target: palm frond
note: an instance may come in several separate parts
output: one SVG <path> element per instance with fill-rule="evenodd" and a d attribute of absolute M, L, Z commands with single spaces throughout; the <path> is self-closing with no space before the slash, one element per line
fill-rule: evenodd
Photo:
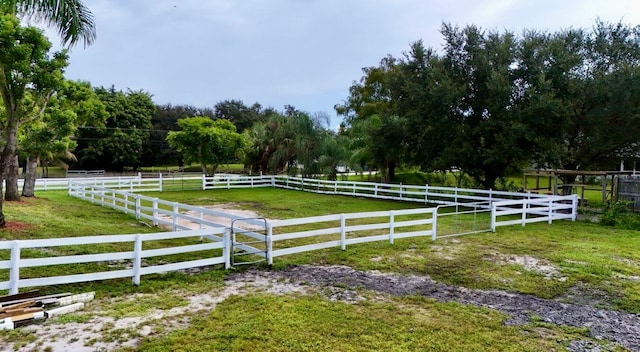
<path fill-rule="evenodd" d="M 85 47 L 92 44 L 96 38 L 96 29 L 93 15 L 81 0 L 28 0 L 14 1 L 17 12 L 28 19 L 44 22 L 53 27 L 57 28 L 64 44 L 70 46 L 75 46 L 78 42 L 83 41 Z"/>

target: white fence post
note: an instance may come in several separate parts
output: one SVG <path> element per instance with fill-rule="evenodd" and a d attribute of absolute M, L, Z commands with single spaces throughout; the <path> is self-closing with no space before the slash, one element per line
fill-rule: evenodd
<path fill-rule="evenodd" d="M 223 254 L 225 266 L 225 269 L 230 269 L 231 267 L 231 254 L 232 256 L 231 250 L 232 252 L 231 243 L 231 231 L 229 227 L 227 227 L 223 235 L 223 240 L 224 244 L 223 249 Z"/>
<path fill-rule="evenodd" d="M 389 228 L 389 238 L 390 244 L 393 244 L 394 242 L 395 218 L 395 214 L 393 210 L 390 211 Z"/>
<path fill-rule="evenodd" d="M 578 208 L 578 195 L 576 194 L 574 194 L 572 198 L 572 221 L 576 221 Z"/>
<path fill-rule="evenodd" d="M 15 240 L 12 244 L 12 247 L 10 257 L 10 267 L 11 265 L 10 272 L 9 283 L 10 287 L 9 294 L 17 294 L 19 291 L 19 279 L 20 263 L 20 259 L 21 253 L 19 241 Z"/>
<path fill-rule="evenodd" d="M 341 239 L 341 250 L 346 250 L 346 219 L 344 214 L 340 214 L 340 219 Z"/>
<path fill-rule="evenodd" d="M 133 271 L 133 276 L 132 280 L 134 285 L 139 286 L 140 284 L 140 274 L 142 255 L 142 234 L 136 234 L 134 245 Z"/>
<path fill-rule="evenodd" d="M 522 208 L 522 219 L 521 226 L 525 227 L 527 216 L 527 204 L 526 200 L 523 199 Z"/>
<path fill-rule="evenodd" d="M 266 245 L 267 245 L 266 251 L 267 261 L 268 265 L 273 265 L 273 261 L 272 250 L 273 252 L 272 243 L 272 236 L 273 232 L 272 228 L 271 223 L 267 222 L 267 241 Z"/>
<path fill-rule="evenodd" d="M 158 198 L 153 198 L 152 203 L 152 209 L 153 207 L 152 214 L 152 222 L 154 226 L 157 226 L 158 224 L 157 218 L 158 210 Z"/>
<path fill-rule="evenodd" d="M 172 216 L 173 220 L 173 230 L 174 232 L 177 231 L 177 225 L 179 210 L 178 212 L 178 207 L 175 203 L 173 206 L 173 212 Z"/>
<path fill-rule="evenodd" d="M 202 190 L 206 190 L 207 189 L 206 186 L 206 175 L 204 174 L 202 174 Z"/>
<path fill-rule="evenodd" d="M 227 176 L 227 189 L 230 189 L 230 177 Z"/>
<path fill-rule="evenodd" d="M 163 192 L 163 176 L 162 172 L 159 172 L 159 191 L 162 192 Z"/>
<path fill-rule="evenodd" d="M 438 208 L 437 206 L 434 210 L 433 208 L 432 217 L 432 239 L 434 242 L 437 238 L 437 221 L 438 217 L 437 212 L 438 212 Z"/>
<path fill-rule="evenodd" d="M 496 220 L 497 207 L 496 203 L 491 203 L 491 221 L 490 228 L 491 226 L 491 231 L 494 232 L 496 231 L 496 224 L 497 218 Z"/>
<path fill-rule="evenodd" d="M 141 203 L 140 196 L 136 194 L 135 197 L 135 217 L 138 221 L 140 218 L 140 213 Z"/>
<path fill-rule="evenodd" d="M 428 202 L 428 184 L 425 184 L 425 196 L 424 201 L 426 205 Z"/>
<path fill-rule="evenodd" d="M 553 199 L 550 197 L 548 201 L 549 201 L 548 208 L 548 224 L 552 224 L 553 218 Z"/>
<path fill-rule="evenodd" d="M 271 179 L 271 184 L 272 188 L 276 188 L 276 181 L 275 176 L 272 176 Z"/>

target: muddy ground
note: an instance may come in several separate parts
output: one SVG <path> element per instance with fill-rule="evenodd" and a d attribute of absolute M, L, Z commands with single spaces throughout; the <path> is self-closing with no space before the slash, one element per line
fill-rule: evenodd
<path fill-rule="evenodd" d="M 435 299 L 442 302 L 457 302 L 495 309 L 510 316 L 506 324 L 515 325 L 528 323 L 534 317 L 548 323 L 576 327 L 587 327 L 593 338 L 614 342 L 632 351 L 640 351 L 640 315 L 618 311 L 601 309 L 586 305 L 568 304 L 553 300 L 541 299 L 533 296 L 499 291 L 491 291 L 475 290 L 438 283 L 425 276 L 403 276 L 359 271 L 345 266 L 316 266 L 306 265 L 289 268 L 283 271 L 271 272 L 262 274 L 295 282 L 302 282 L 315 287 L 347 287 L 351 289 L 364 289 L 397 296 L 417 295 Z M 574 351 L 601 351 L 602 347 L 586 341 L 574 341 L 569 348 Z"/>

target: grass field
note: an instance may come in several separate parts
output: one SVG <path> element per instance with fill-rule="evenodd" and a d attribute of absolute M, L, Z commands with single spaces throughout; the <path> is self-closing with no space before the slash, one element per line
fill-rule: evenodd
<path fill-rule="evenodd" d="M 325 297 L 292 294 L 277 296 L 257 293 L 246 296 L 234 296 L 225 300 L 208 314 L 189 314 L 190 324 L 143 340 L 140 346 L 129 350 L 157 351 L 264 350 L 327 350 L 358 351 L 381 350 L 419 350 L 425 346 L 434 351 L 461 350 L 541 351 L 562 350 L 569 340 L 587 334 L 584 330 L 533 323 L 521 326 L 504 326 L 505 316 L 490 310 L 452 303 L 440 303 L 417 297 L 374 298 L 354 304 L 328 301 Z M 319 264 L 346 265 L 356 269 L 403 274 L 426 275 L 440 282 L 476 289 L 496 289 L 570 301 L 576 292 L 587 300 L 591 294 L 598 297 L 602 306 L 640 314 L 640 280 L 636 277 L 640 263 L 640 232 L 618 230 L 587 222 L 567 222 L 498 228 L 497 233 L 486 233 L 433 241 L 422 237 L 395 241 L 395 245 L 379 242 L 351 246 L 345 251 L 331 249 L 275 258 L 275 270 L 293 264 Z M 155 232 L 159 231 L 120 213 L 68 197 L 65 192 L 47 192 L 19 203 L 5 203 L 5 212 L 10 222 L 20 222 L 24 225 L 0 231 L 3 240 Z M 279 219 L 340 213 L 413 208 L 414 204 L 321 195 L 309 193 L 266 188 L 262 189 L 168 192 L 146 194 L 168 200 L 197 205 L 232 203 L 241 208 L 251 209 L 268 218 Z M 96 308 L 116 317 L 126 316 L 158 307 L 168 309 L 186 304 L 178 297 L 219 290 L 228 272 L 221 269 L 204 271 L 194 274 L 178 273 L 144 276 L 140 287 L 132 286 L 129 279 L 42 288 L 43 293 L 96 291 L 99 301 Z M 529 270 L 513 258 L 528 258 L 555 268 L 549 272 Z M 0 332 L 0 340 L 21 344 L 34 337 L 27 334 Z M 152 295 L 153 299 L 116 304 L 106 298 L 128 297 L 135 294 Z M 59 268 L 43 267 L 38 275 L 55 274 Z M 111 338 L 114 332 L 105 331 L 104 338 Z M 87 251 L 85 247 L 71 251 Z M 110 263 L 96 263 L 105 267 Z"/>

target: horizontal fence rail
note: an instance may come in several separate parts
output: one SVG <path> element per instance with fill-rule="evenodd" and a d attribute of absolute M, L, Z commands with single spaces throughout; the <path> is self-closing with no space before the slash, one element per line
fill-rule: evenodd
<path fill-rule="evenodd" d="M 388 241 L 393 244 L 394 239 L 422 236 L 429 236 L 435 240 L 436 236 L 436 224 L 437 208 L 422 209 L 424 208 L 415 209 L 371 212 L 339 214 L 274 221 L 270 221 L 267 226 L 268 258 L 269 264 L 273 263 L 273 257 L 327 248 L 338 247 L 345 251 L 346 245 L 378 241 Z M 275 249 L 276 242 L 306 238 L 320 238 L 320 237 L 329 239 L 328 241 L 292 246 L 285 246 L 285 248 Z M 307 227 L 314 224 L 322 224 L 321 228 L 295 230 L 297 225 Z M 418 218 L 408 219 L 400 219 L 407 215 L 418 215 Z M 273 234 L 280 229 L 284 229 L 283 233 Z M 365 220 L 365 223 L 357 223 L 356 220 Z M 290 227 L 294 228 L 287 232 Z"/>
<path fill-rule="evenodd" d="M 7 290 L 11 293 L 17 293 L 19 288 L 73 283 L 131 277 L 134 284 L 139 285 L 141 275 L 151 274 L 219 264 L 230 267 L 229 250 L 230 245 L 228 229 L 222 227 L 188 231 L 141 234 L 96 236 L 8 241 L 0 242 L 0 251 L 10 251 L 9 260 L 0 260 L 0 270 L 9 270 L 9 281 L 0 281 L 0 289 Z M 20 278 L 22 269 L 46 266 L 87 264 L 100 262 L 109 263 L 117 263 L 120 268 L 112 270 L 56 276 Z M 95 248 L 99 245 L 115 243 L 130 243 L 129 249 L 125 251 L 84 254 L 73 254 L 74 248 Z M 203 252 L 208 253 L 204 258 L 153 264 L 146 263 L 145 259 L 154 258 L 162 258 L 177 254 Z M 175 246 L 143 249 L 153 241 L 164 241 L 190 238 L 190 242 Z M 221 241 L 199 242 L 202 237 L 218 237 Z M 65 248 L 71 252 L 67 255 L 54 255 Z M 24 255 L 25 251 L 31 253 L 30 257 Z M 83 249 L 80 253 L 91 250 Z M 88 267 L 83 269 L 92 270 Z"/>

